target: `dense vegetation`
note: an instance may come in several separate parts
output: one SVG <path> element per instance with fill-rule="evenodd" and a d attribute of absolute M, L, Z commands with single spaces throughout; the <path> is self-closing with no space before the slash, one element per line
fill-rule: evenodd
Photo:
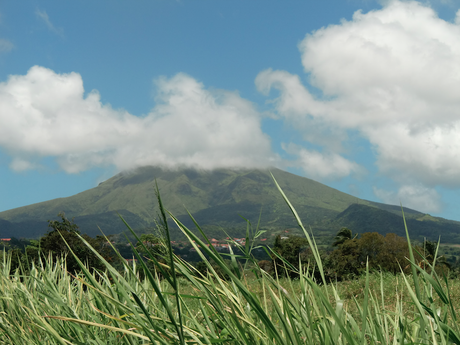
<path fill-rule="evenodd" d="M 54 261 L 64 257 L 68 271 L 72 272 L 81 270 L 73 255 L 69 255 L 71 249 L 77 258 L 88 265 L 91 270 L 103 270 L 104 266 L 101 260 L 79 239 L 82 236 L 98 254 L 117 269 L 123 270 L 122 262 L 117 256 L 131 261 L 135 256 L 133 249 L 137 250 L 153 272 L 154 266 L 146 257 L 145 246 L 156 253 L 158 261 L 164 254 L 165 235 L 153 228 L 145 229 L 143 234 L 138 234 L 139 238 L 132 236 L 111 236 L 107 238 L 100 236 L 93 238 L 87 235 L 81 235 L 76 224 L 60 213 L 61 221 L 49 220 L 49 232 L 37 241 L 12 239 L 8 244 L 8 252 L 12 255 L 11 270 L 13 271 L 20 267 L 27 273 L 32 262 L 37 264 L 39 257 L 45 258 L 51 255 Z M 409 274 L 410 268 L 406 259 L 409 255 L 409 248 L 406 238 L 390 233 L 385 236 L 375 232 L 368 232 L 354 235 L 350 229 L 343 227 L 338 232 L 333 242 L 319 250 L 323 268 L 327 281 L 340 281 L 358 278 L 366 271 L 366 264 L 369 269 L 397 274 L 402 271 Z M 258 265 L 271 275 L 297 277 L 300 266 L 309 267 L 309 273 L 319 279 L 319 273 L 312 250 L 305 236 L 284 233 L 276 235 L 272 243 L 262 244 L 261 239 L 256 240 L 257 247 L 253 249 L 251 255 L 259 261 Z M 425 240 L 414 247 L 417 265 L 425 265 L 421 257 L 427 257 L 433 262 L 434 257 L 437 258 L 439 269 L 450 270 L 450 276 L 457 276 L 459 269 L 458 251 L 449 256 L 438 254 L 438 243 Z M 206 272 L 207 268 L 199 253 L 190 242 L 181 242 L 171 241 L 171 247 L 174 254 L 197 267 L 200 272 Z M 228 245 L 224 248 L 217 248 L 224 255 L 230 255 Z M 237 256 L 242 254 L 238 247 L 232 250 Z M 219 243 L 235 241 L 228 236 L 226 241 L 221 239 Z M 128 241 L 135 243 L 133 247 Z"/>
<path fill-rule="evenodd" d="M 137 248 L 150 259 L 145 263 L 138 250 L 134 249 L 138 262 L 133 265 L 118 256 L 123 265 L 123 271 L 117 270 L 76 232 L 75 234 L 105 266 L 105 271 L 89 270 L 73 251 L 69 252 L 80 267 L 80 272 L 68 272 L 63 256 L 38 257 L 37 263 L 32 263 L 29 272 L 18 269 L 10 275 L 11 256 L 4 256 L 0 278 L 2 297 L 0 301 L 0 342 L 4 344 L 199 344 L 391 344 L 458 344 L 460 332 L 456 304 L 458 296 L 453 295 L 447 279 L 439 280 L 435 270 L 436 258 L 423 257 L 425 268 L 418 265 L 410 243 L 408 244 L 410 275 L 402 271 L 393 282 L 384 274 L 371 275 L 367 263 L 358 293 L 352 292 L 351 298 L 356 300 L 343 300 L 351 291 L 328 283 L 318 248 L 297 217 L 317 269 L 317 274 L 302 266 L 302 260 L 297 267 L 273 252 L 281 265 L 297 275 L 297 279 L 273 277 L 258 267 L 252 254 L 257 240 L 263 233 L 248 227 L 246 244 L 230 243 L 242 253 L 225 257 L 211 246 L 206 236 L 201 239 L 171 215 L 176 224 L 189 239 L 207 269 L 203 274 L 173 253 L 164 212 L 162 226 L 165 231 L 164 251 L 158 250 L 158 238 L 137 238 Z M 357 241 L 349 231 L 342 229 L 337 235 L 335 243 L 339 250 Z M 274 248 L 285 248 L 288 243 L 279 238 Z M 304 241 L 289 248 L 296 250 L 305 245 Z"/>
<path fill-rule="evenodd" d="M 171 214 L 171 219 L 187 238 L 200 257 L 206 269 L 200 271 L 173 253 L 169 228 L 160 200 L 161 220 L 159 227 L 165 238 L 153 236 L 138 237 L 132 232 L 136 242 L 131 245 L 138 262 L 129 263 L 111 246 L 123 268 L 118 270 L 81 236 L 71 222 L 63 219 L 57 223 L 50 223 L 52 229 L 65 237 L 66 231 L 75 235 L 103 266 L 103 270 L 89 269 L 89 260 L 84 263 L 70 245 L 68 254 L 78 265 L 79 271 L 69 271 L 64 256 L 51 251 L 31 262 L 27 270 L 21 266 L 11 273 L 12 256 L 4 254 L 0 274 L 0 287 L 2 294 L 0 301 L 0 343 L 7 344 L 242 344 L 460 344 L 460 326 L 458 320 L 459 283 L 439 278 L 436 269 L 438 258 L 436 245 L 433 255 L 416 254 L 406 231 L 408 257 L 399 274 L 370 273 L 370 265 L 379 255 L 369 243 L 385 246 L 389 243 L 403 244 L 399 237 L 370 234 L 357 237 L 348 229 L 340 229 L 334 242 L 336 249 L 365 260 L 364 267 L 356 281 L 333 284 L 328 280 L 327 264 L 314 240 L 305 229 L 295 211 L 286 199 L 305 238 L 278 238 L 271 254 L 276 263 L 275 271 L 281 273 L 284 269 L 287 277 L 281 279 L 279 274 L 271 275 L 257 265 L 257 259 L 253 256 L 263 232 L 248 225 L 245 244 L 230 240 L 231 248 L 238 249 L 238 255 L 232 249 L 226 256 L 216 250 L 197 223 L 198 236 Z M 303 247 L 308 250 L 302 260 Z M 432 253 L 431 244 L 424 247 Z"/>
<path fill-rule="evenodd" d="M 331 251 L 319 251 L 325 276 L 327 281 L 339 281 L 356 279 L 365 273 L 366 269 L 390 273 L 395 275 L 402 272 L 410 274 L 410 266 L 406 260 L 410 255 L 407 239 L 390 233 L 385 236 L 375 233 L 364 233 L 359 238 L 357 234 L 353 236 L 351 230 L 343 228 L 338 232 L 333 245 L 335 249 Z M 309 273 L 320 280 L 319 269 L 315 264 L 314 254 L 305 237 L 293 236 L 284 238 L 279 235 L 275 241 L 272 254 L 272 261 L 262 260 L 259 264 L 264 270 L 273 275 L 297 277 L 300 266 L 309 267 Z M 445 256 L 438 254 L 438 243 L 426 240 L 420 245 L 414 247 L 416 263 L 420 266 L 427 267 L 427 260 L 431 265 L 436 257 L 439 273 L 450 271 L 451 276 L 457 275 L 458 263 L 454 257 L 449 262 Z M 289 265 L 285 266 L 287 261 Z"/>

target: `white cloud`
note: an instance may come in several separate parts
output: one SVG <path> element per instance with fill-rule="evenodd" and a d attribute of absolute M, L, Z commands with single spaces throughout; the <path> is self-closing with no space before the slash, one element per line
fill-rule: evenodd
<path fill-rule="evenodd" d="M 292 144 L 282 144 L 282 148 L 288 153 L 298 157 L 294 164 L 299 167 L 302 168 L 306 175 L 313 179 L 320 180 L 331 180 L 338 179 L 353 174 L 359 177 L 365 173 L 365 169 L 361 167 L 357 164 L 348 160 L 341 156 L 332 152 L 321 153 L 313 150 L 308 150 L 297 145 Z"/>
<path fill-rule="evenodd" d="M 272 165 L 277 161 L 270 148 L 270 140 L 261 130 L 260 116 L 251 103 L 243 99 L 236 93 L 218 90 L 212 91 L 206 90 L 203 85 L 185 74 L 179 74 L 169 79 L 161 78 L 156 82 L 158 91 L 156 98 L 156 105 L 148 115 L 142 118 L 134 116 L 122 110 L 116 110 L 100 102 L 98 91 L 93 91 L 85 97 L 82 78 L 78 73 L 60 74 L 36 65 L 25 75 L 14 75 L 0 85 L 0 147 L 6 148 L 14 158 L 11 168 L 19 170 L 29 167 L 27 157 L 55 157 L 61 168 L 70 173 L 74 173 L 96 166 L 114 165 L 121 170 L 143 165 L 159 165 L 172 167 L 179 165 L 195 166 L 207 169 L 218 167 L 259 167 Z"/>
<path fill-rule="evenodd" d="M 35 13 L 37 18 L 39 18 L 47 27 L 50 31 L 62 37 L 64 37 L 64 32 L 62 28 L 56 28 L 50 20 L 48 15 L 46 11 L 38 9 L 36 9 Z"/>
<path fill-rule="evenodd" d="M 442 207 L 441 197 L 435 189 L 427 188 L 421 185 L 403 185 L 396 193 L 394 192 L 388 191 L 374 187 L 374 194 L 384 202 L 388 204 L 398 205 L 401 204 L 405 207 L 411 208 L 426 213 L 435 213 L 441 211 Z"/>
<path fill-rule="evenodd" d="M 13 43 L 6 39 L 4 39 L 0 38 L 0 53 L 6 53 L 12 50 L 14 47 Z"/>
<path fill-rule="evenodd" d="M 308 75 L 310 84 L 322 92 L 322 96 L 313 96 L 301 82 L 299 77 L 284 71 L 267 70 L 260 73 L 256 80 L 257 89 L 268 94 L 271 88 L 279 89 L 280 95 L 275 102 L 278 113 L 305 134 L 305 139 L 335 152 L 341 152 L 340 144 L 347 140 L 347 131 L 357 131 L 372 144 L 377 155 L 377 165 L 382 172 L 403 184 L 412 179 L 428 186 L 442 185 L 460 187 L 460 158 L 460 30 L 459 19 L 454 24 L 440 19 L 432 9 L 417 2 L 388 1 L 382 9 L 364 13 L 357 11 L 351 20 L 323 28 L 306 36 L 299 46 L 305 71 Z"/>
<path fill-rule="evenodd" d="M 281 96 L 274 100 L 278 112 L 290 122 L 292 126 L 301 132 L 305 140 L 319 145 L 326 146 L 329 150 L 342 151 L 341 143 L 347 139 L 347 134 L 343 129 L 319 114 L 322 114 L 328 110 L 325 105 L 314 98 L 302 84 L 299 77 L 291 74 L 285 71 L 275 71 L 268 69 L 258 74 L 256 78 L 255 82 L 259 91 L 267 95 L 271 88 L 279 89 Z"/>
<path fill-rule="evenodd" d="M 37 167 L 36 165 L 26 160 L 19 158 L 14 158 L 12 162 L 10 164 L 10 168 L 15 171 L 20 172 L 28 170 L 36 169 Z"/>

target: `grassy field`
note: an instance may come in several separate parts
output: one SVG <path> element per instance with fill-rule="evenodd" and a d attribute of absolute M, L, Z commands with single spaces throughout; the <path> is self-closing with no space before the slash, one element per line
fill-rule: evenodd
<path fill-rule="evenodd" d="M 235 344 L 445 344 L 458 343 L 457 315 L 460 297 L 460 282 L 446 280 L 439 284 L 428 275 L 420 274 L 417 279 L 421 296 L 418 298 L 412 276 L 371 273 L 356 280 L 325 285 L 316 283 L 309 277 L 273 279 L 260 271 L 258 279 L 250 269 L 239 277 L 229 268 L 230 280 L 224 281 L 217 275 L 200 276 L 189 266 L 176 258 L 176 279 L 171 275 L 163 279 L 153 275 L 142 281 L 128 264 L 122 274 L 108 268 L 107 273 L 91 274 L 87 271 L 76 277 L 65 271 L 65 263 L 48 261 L 34 267 L 28 276 L 8 275 L 8 257 L 4 257 L 5 263 L 0 282 L 2 294 L 0 308 L 0 344 L 179 344 L 183 343 L 212 344 L 216 343 Z"/>
<path fill-rule="evenodd" d="M 412 275 L 392 275 L 367 272 L 361 279 L 336 284 L 325 281 L 317 247 L 292 208 L 294 216 L 308 240 L 313 251 L 321 278 L 315 281 L 301 266 L 298 279 L 275 279 L 259 269 L 251 254 L 253 244 L 261 234 L 248 228 L 246 246 L 232 245 L 243 253 L 238 259 L 234 256 L 223 257 L 211 246 L 206 246 L 206 236 L 204 242 L 175 218 L 170 216 L 200 254 L 208 267 L 208 274 L 202 276 L 195 268 L 174 255 L 170 247 L 169 232 L 165 224 L 166 257 L 163 262 L 157 262 L 158 256 L 146 254 L 156 270 L 150 270 L 136 251 L 139 266 L 133 266 L 124 261 L 124 271 L 119 272 L 106 262 L 106 272 L 91 272 L 80 262 L 81 273 L 75 274 L 67 272 L 64 261 L 53 262 L 51 257 L 36 264 L 25 275 L 18 269 L 12 276 L 9 269 L 11 258 L 5 255 L 0 276 L 0 344 L 299 344 L 460 344 L 458 314 L 460 283 L 444 278 L 439 278 L 434 270 L 425 271 L 416 264 L 412 264 Z M 214 265 L 205 259 L 205 252 Z M 217 273 L 213 267 L 218 267 L 221 274 Z M 410 260 L 414 263 L 412 251 Z"/>

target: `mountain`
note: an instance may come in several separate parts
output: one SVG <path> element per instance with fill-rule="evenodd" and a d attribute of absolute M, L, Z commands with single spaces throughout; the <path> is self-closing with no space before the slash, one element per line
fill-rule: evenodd
<path fill-rule="evenodd" d="M 187 211 L 191 213 L 200 225 L 209 231 L 216 231 L 220 226 L 232 234 L 241 234 L 246 228 L 245 218 L 257 225 L 260 216 L 261 228 L 274 231 L 297 227 L 294 218 L 275 186 L 269 170 L 242 170 L 220 169 L 205 171 L 190 169 L 167 170 L 156 167 L 144 167 L 131 171 L 121 173 L 91 189 L 67 198 L 61 198 L 0 212 L 0 237 L 36 237 L 47 232 L 47 220 L 56 218 L 57 214 L 63 211 L 68 218 L 74 218 L 81 231 L 92 236 L 100 234 L 99 228 L 106 234 L 115 234 L 127 229 L 117 215 L 122 216 L 133 228 L 140 229 L 153 226 L 158 212 L 155 185 L 156 180 L 165 207 L 188 226 L 193 226 Z M 304 224 L 310 226 L 319 237 L 329 237 L 344 225 L 352 228 L 354 232 L 377 231 L 382 233 L 404 231 L 400 207 L 363 200 L 339 191 L 312 180 L 273 168 L 271 172 L 297 210 Z M 460 223 L 432 217 L 410 209 L 404 209 L 406 217 L 425 234 L 430 228 L 433 234 L 443 233 L 444 228 L 448 229 L 449 238 L 455 238 L 460 232 Z M 173 236 L 178 237 L 179 233 L 174 229 Z"/>

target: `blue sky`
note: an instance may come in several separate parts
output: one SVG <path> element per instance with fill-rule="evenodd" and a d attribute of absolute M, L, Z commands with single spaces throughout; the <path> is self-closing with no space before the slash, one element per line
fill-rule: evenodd
<path fill-rule="evenodd" d="M 460 28 L 459 0 L 430 2 L 342 0 L 306 1 L 219 0 L 179 1 L 168 0 L 69 2 L 23 0 L 0 3 L 0 211 L 81 192 L 121 171 L 142 165 L 189 166 L 205 169 L 224 167 L 260 167 L 275 166 L 318 181 L 361 198 L 406 206 L 434 215 L 459 220 L 460 182 Z"/>

